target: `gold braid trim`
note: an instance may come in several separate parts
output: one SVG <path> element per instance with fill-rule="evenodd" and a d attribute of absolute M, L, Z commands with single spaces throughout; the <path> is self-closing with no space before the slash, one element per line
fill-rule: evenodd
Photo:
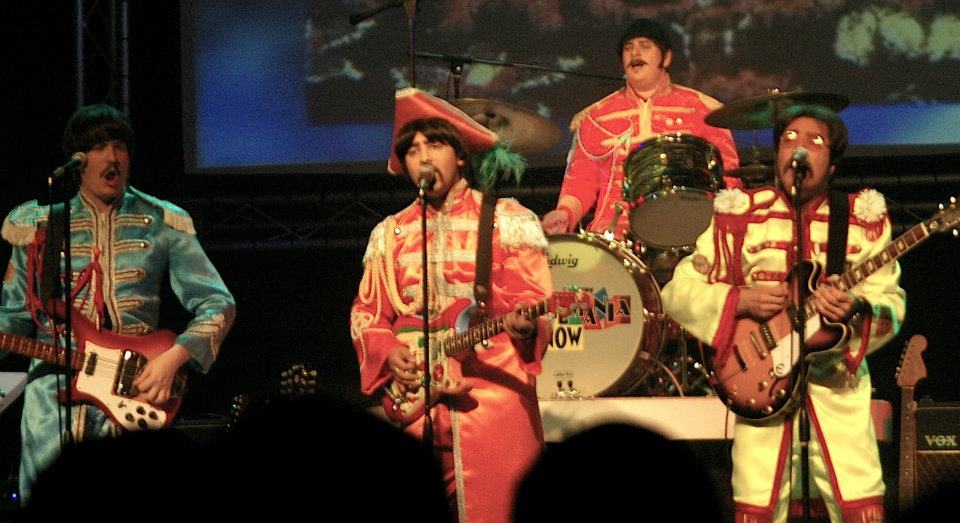
<path fill-rule="evenodd" d="M 398 315 L 412 315 L 419 311 L 423 303 L 423 293 L 420 292 L 414 295 L 412 301 L 409 305 L 404 303 L 398 291 L 394 264 L 392 259 L 388 259 L 388 255 L 392 257 L 395 247 L 395 234 L 393 234 L 395 227 L 395 221 L 392 216 L 388 222 L 387 229 L 384 236 L 384 241 L 385 249 L 384 254 L 377 266 L 385 271 L 382 277 L 383 284 L 388 293 L 388 298 L 391 304 Z M 436 302 L 432 298 L 431 302 Z M 433 292 L 430 297 L 433 298 Z"/>
<path fill-rule="evenodd" d="M 6 241 L 12 245 L 19 246 L 31 245 L 35 240 L 37 226 L 20 226 L 13 224 L 8 218 L 4 220 L 0 234 Z"/>

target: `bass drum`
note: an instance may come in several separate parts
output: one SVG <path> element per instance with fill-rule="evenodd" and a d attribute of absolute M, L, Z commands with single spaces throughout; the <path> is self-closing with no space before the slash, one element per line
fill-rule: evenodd
<path fill-rule="evenodd" d="M 657 370 L 656 358 L 664 335 L 663 316 L 658 287 L 651 274 L 640 260 L 619 242 L 609 242 L 598 235 L 586 233 L 581 235 L 563 234 L 549 237 L 549 259 L 554 289 L 558 291 L 574 291 L 577 295 L 577 305 L 554 319 L 552 335 L 537 383 L 537 395 L 542 399 L 569 399 L 585 397 L 626 395 L 632 391 L 652 372 Z"/>

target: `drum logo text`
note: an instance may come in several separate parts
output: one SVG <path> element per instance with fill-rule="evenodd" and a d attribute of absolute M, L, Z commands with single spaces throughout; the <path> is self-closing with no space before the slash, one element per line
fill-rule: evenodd
<path fill-rule="evenodd" d="M 557 266 L 566 267 L 572 269 L 576 268 L 579 261 L 579 257 L 569 256 L 561 258 L 558 254 L 553 254 L 548 260 L 549 264 L 551 268 Z"/>
<path fill-rule="evenodd" d="M 553 331 L 547 350 L 580 351 L 586 350 L 586 345 L 589 334 L 585 335 L 583 331 L 601 330 L 623 324 L 631 324 L 631 304 L 629 295 L 609 295 L 604 287 L 595 293 L 591 288 L 577 287 L 575 292 L 562 292 L 565 298 L 558 308 L 553 324 Z"/>

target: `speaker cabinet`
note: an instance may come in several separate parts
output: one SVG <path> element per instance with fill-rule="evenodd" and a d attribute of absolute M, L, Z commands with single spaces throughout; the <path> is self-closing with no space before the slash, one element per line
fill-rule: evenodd
<path fill-rule="evenodd" d="M 922 401 L 917 404 L 916 419 L 916 444 L 915 467 L 916 495 L 920 496 L 933 491 L 938 485 L 960 478 L 960 403 L 936 403 L 928 401 Z"/>

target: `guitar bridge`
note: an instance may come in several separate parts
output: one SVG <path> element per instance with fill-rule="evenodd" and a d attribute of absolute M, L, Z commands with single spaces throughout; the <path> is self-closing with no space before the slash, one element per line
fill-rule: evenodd
<path fill-rule="evenodd" d="M 146 358 L 136 352 L 129 350 L 125 350 L 120 353 L 121 360 L 117 368 L 114 385 L 114 394 L 128 398 L 139 395 L 139 391 L 131 384 L 147 362 Z"/>

